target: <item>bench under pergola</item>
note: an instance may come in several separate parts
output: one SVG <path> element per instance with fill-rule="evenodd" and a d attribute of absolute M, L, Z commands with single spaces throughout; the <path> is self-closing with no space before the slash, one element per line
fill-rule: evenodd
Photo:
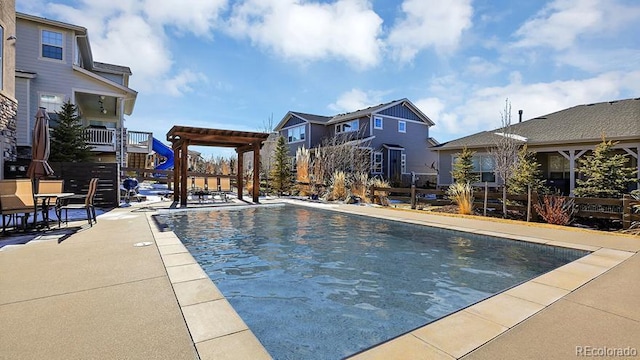
<path fill-rule="evenodd" d="M 254 203 L 258 203 L 260 183 L 259 179 L 260 157 L 260 150 L 264 141 L 268 138 L 269 133 L 251 132 L 203 128 L 184 126 L 173 126 L 167 134 L 167 141 L 171 142 L 174 155 L 174 174 L 173 179 L 174 201 L 180 201 L 181 206 L 186 206 L 187 200 L 188 178 L 187 174 L 188 166 L 188 149 L 189 145 L 235 148 L 238 158 L 237 184 L 238 194 L 238 199 L 242 200 L 243 180 L 242 174 L 243 164 L 243 154 L 247 152 L 253 152 L 253 178 L 252 199 Z"/>

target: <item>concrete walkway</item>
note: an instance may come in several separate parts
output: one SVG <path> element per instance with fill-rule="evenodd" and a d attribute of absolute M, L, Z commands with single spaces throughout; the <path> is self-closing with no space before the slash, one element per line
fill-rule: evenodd
<path fill-rule="evenodd" d="M 197 359 L 198 355 L 162 258 L 146 213 L 135 207 L 115 209 L 99 217 L 97 224 L 71 236 L 60 243 L 54 240 L 32 242 L 0 251 L 0 359 Z M 453 354 L 417 338 L 404 338 L 393 351 L 383 347 L 361 354 L 358 358 L 394 359 L 428 358 L 437 353 L 441 358 L 488 359 L 566 359 L 575 357 L 577 349 L 634 348 L 640 351 L 640 244 L 640 238 L 546 226 L 531 226 L 518 223 L 434 215 L 416 212 L 346 205 L 335 207 L 340 211 L 483 233 L 557 245 L 630 254 L 626 260 L 615 261 L 592 280 L 571 290 L 563 289 L 562 295 L 541 310 L 468 351 Z M 139 242 L 152 242 L 150 246 L 135 247 Z M 168 203 L 161 203 L 154 206 L 168 207 Z M 453 340 L 465 342 L 454 334 Z"/>
<path fill-rule="evenodd" d="M 98 217 L 98 224 L 77 233 L 60 243 L 54 240 L 37 241 L 14 247 L 7 247 L 0 252 L 0 359 L 197 359 L 197 354 L 156 246 L 134 247 L 135 242 L 154 242 L 145 213 L 131 212 L 132 208 L 116 209 Z"/>

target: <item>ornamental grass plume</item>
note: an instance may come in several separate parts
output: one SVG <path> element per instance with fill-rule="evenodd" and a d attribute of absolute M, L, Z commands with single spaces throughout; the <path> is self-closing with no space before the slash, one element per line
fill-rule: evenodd
<path fill-rule="evenodd" d="M 462 183 L 457 182 L 450 185 L 447 191 L 447 196 L 454 202 L 458 205 L 458 213 L 460 214 L 469 215 L 473 213 L 473 190 L 471 186 L 468 182 Z"/>
<path fill-rule="evenodd" d="M 332 200 L 345 200 L 348 194 L 347 191 L 347 178 L 345 172 L 341 171 L 337 171 L 333 174 L 331 183 L 332 183 L 330 196 Z"/>
<path fill-rule="evenodd" d="M 385 206 L 389 206 L 389 198 L 388 200 L 389 193 L 385 191 L 376 190 L 374 194 L 370 194 L 374 200 L 374 202 L 378 201 L 381 205 Z M 375 177 L 370 180 L 369 186 L 373 186 L 377 188 L 389 188 L 390 186 L 389 181 L 376 177 Z"/>
<path fill-rule="evenodd" d="M 369 182 L 369 178 L 368 173 L 364 172 L 360 172 L 353 175 L 353 179 L 351 183 L 351 193 L 355 196 L 359 197 L 362 201 L 367 201 L 367 186 Z"/>
<path fill-rule="evenodd" d="M 300 196 L 307 196 L 311 194 L 310 181 L 310 165 L 311 159 L 309 150 L 301 146 L 296 152 L 296 179 L 298 191 Z"/>

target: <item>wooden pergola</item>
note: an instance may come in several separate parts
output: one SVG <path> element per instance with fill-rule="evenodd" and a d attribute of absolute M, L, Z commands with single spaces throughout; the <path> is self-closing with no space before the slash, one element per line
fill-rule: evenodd
<path fill-rule="evenodd" d="M 188 168 L 188 149 L 189 145 L 202 146 L 227 147 L 234 148 L 238 155 L 238 166 L 237 177 L 238 199 L 242 200 L 243 180 L 242 174 L 244 153 L 253 151 L 253 185 L 252 194 L 254 203 L 258 203 L 260 182 L 259 177 L 260 160 L 260 150 L 264 141 L 268 138 L 269 133 L 249 132 L 181 126 L 173 126 L 167 134 L 167 141 L 171 141 L 174 154 L 174 172 L 173 181 L 174 201 L 180 201 L 181 206 L 186 206 L 187 202 L 188 178 L 187 174 Z"/>

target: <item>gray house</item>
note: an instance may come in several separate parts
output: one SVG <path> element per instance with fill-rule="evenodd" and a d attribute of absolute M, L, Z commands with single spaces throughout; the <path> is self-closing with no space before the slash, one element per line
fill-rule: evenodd
<path fill-rule="evenodd" d="M 527 120 L 512 124 L 512 137 L 522 145 L 527 144 L 528 150 L 536 152 L 537 160 L 548 185 L 556 188 L 566 194 L 572 194 L 576 184 L 578 159 L 584 155 L 590 153 L 604 138 L 618 142 L 616 149 L 621 153 L 629 154 L 630 166 L 639 167 L 638 157 L 640 153 L 640 98 L 635 98 L 575 106 L 564 110 Z M 493 162 L 488 150 L 495 146 L 501 134 L 500 129 L 482 132 L 451 141 L 434 147 L 438 154 L 438 186 L 447 186 L 453 182 L 451 171 L 455 156 L 465 147 L 476 152 L 474 162 L 475 168 L 482 181 L 487 181 L 491 185 L 497 185 Z"/>
<path fill-rule="evenodd" d="M 365 147 L 371 154 L 371 176 L 381 176 L 393 182 L 408 184 L 412 171 L 425 183 L 430 177 L 435 181 L 435 170 L 436 154 L 429 149 L 435 142 L 429 135 L 429 127 L 435 124 L 411 102 L 405 98 L 348 113 L 331 116 L 323 116 L 291 111 L 284 116 L 275 129 L 287 141 L 290 156 L 294 156 L 298 148 L 303 147 L 313 149 L 322 144 L 323 140 L 337 136 L 351 135 L 351 143 L 355 146 Z"/>
<path fill-rule="evenodd" d="M 138 93 L 128 86 L 131 72 L 128 67 L 102 63 L 94 61 L 89 40 L 87 29 L 83 27 L 21 13 L 16 13 L 16 95 L 18 102 L 18 109 L 16 127 L 16 138 L 18 150 L 18 157 L 30 158 L 34 117 L 39 107 L 45 108 L 51 117 L 51 126 L 55 126 L 57 116 L 55 112 L 60 110 L 63 103 L 69 100 L 78 107 L 85 128 L 85 133 L 94 155 L 94 161 L 116 163 L 126 166 L 126 151 L 134 152 L 151 153 L 151 133 L 127 132 L 124 125 L 125 115 L 132 115 Z M 146 146 L 133 146 L 141 143 Z"/>

